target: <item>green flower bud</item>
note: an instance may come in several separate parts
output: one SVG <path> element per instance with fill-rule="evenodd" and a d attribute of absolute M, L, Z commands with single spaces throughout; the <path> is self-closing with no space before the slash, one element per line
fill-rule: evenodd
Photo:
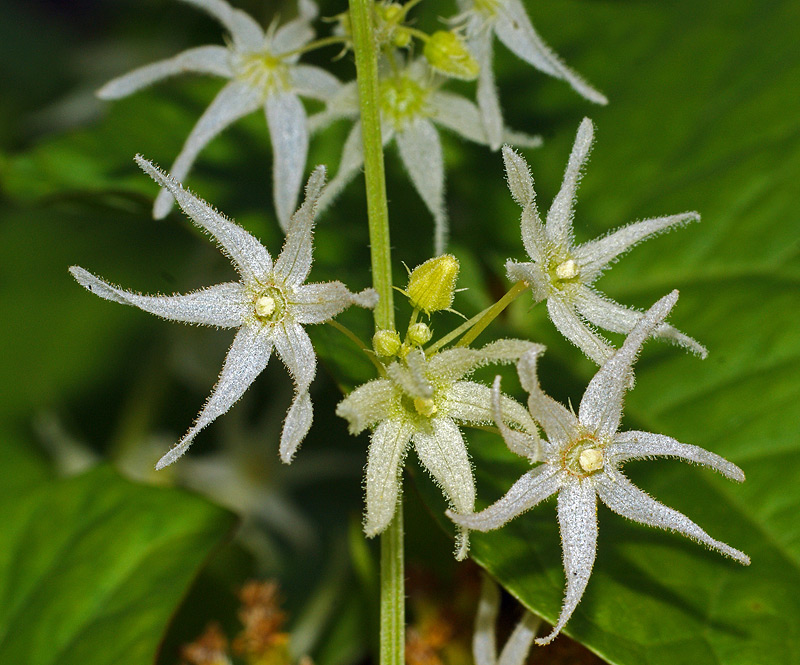
<path fill-rule="evenodd" d="M 372 342 L 373 348 L 376 354 L 381 357 L 387 357 L 396 355 L 401 346 L 401 342 L 399 334 L 393 330 L 379 330 L 373 335 Z"/>
<path fill-rule="evenodd" d="M 454 294 L 455 286 L 459 270 L 459 262 L 453 255 L 446 254 L 430 259 L 417 267 L 410 275 L 406 293 L 412 305 L 428 314 L 432 312 L 447 309 L 452 305 Z"/>
<path fill-rule="evenodd" d="M 407 334 L 408 340 L 414 344 L 420 346 L 426 344 L 432 338 L 432 332 L 429 326 L 423 322 L 419 322 L 409 327 Z"/>
<path fill-rule="evenodd" d="M 432 68 L 448 76 L 465 80 L 473 80 L 477 78 L 480 70 L 479 64 L 472 56 L 459 36 L 453 32 L 445 31 L 437 31 L 432 34 L 424 47 L 423 53 Z"/>

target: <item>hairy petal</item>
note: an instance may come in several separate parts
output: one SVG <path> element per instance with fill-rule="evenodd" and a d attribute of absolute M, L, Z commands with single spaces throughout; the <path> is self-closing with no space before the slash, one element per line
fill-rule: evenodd
<path fill-rule="evenodd" d="M 585 481 L 573 481 L 563 487 L 558 498 L 558 516 L 562 542 L 563 558 L 566 580 L 566 590 L 562 609 L 557 622 L 550 634 L 535 641 L 540 645 L 545 645 L 551 642 L 563 628 L 571 616 L 581 599 L 590 577 L 595 559 L 597 534 L 596 495 L 592 483 Z"/>
<path fill-rule="evenodd" d="M 308 149 L 309 137 L 306 125 L 306 112 L 298 96 L 292 92 L 287 92 L 268 95 L 265 104 L 266 117 L 273 148 L 273 193 L 278 220 L 282 228 L 286 231 L 291 216 L 295 209 L 298 194 L 302 183 Z"/>
<path fill-rule="evenodd" d="M 236 46 L 246 50 L 256 50 L 262 47 L 264 42 L 264 33 L 260 25 L 251 17 L 241 10 L 236 9 L 223 0 L 181 0 L 185 3 L 192 5 L 203 10 L 220 22 L 228 31 L 232 37 Z"/>
<path fill-rule="evenodd" d="M 720 456 L 697 446 L 681 443 L 669 436 L 641 431 L 627 431 L 617 435 L 614 440 L 614 445 L 609 448 L 609 454 L 613 459 L 615 463 L 638 459 L 645 459 L 653 457 L 672 457 L 703 465 L 713 469 L 730 479 L 742 483 L 745 479 L 744 473 L 739 467 Z"/>
<path fill-rule="evenodd" d="M 391 381 L 384 379 L 376 379 L 360 386 L 353 391 L 339 403 L 336 409 L 336 414 L 348 421 L 350 434 L 356 435 L 368 428 L 389 417 L 395 390 Z"/>
<path fill-rule="evenodd" d="M 576 346 L 594 362 L 601 365 L 614 354 L 614 349 L 604 338 L 591 330 L 579 316 L 571 305 L 566 303 L 559 295 L 552 295 L 547 300 L 547 307 L 550 318 L 555 326 L 564 337 Z"/>
<path fill-rule="evenodd" d="M 342 84 L 337 78 L 322 68 L 309 65 L 296 65 L 291 68 L 290 74 L 291 80 L 291 86 L 299 96 L 312 98 L 324 101 L 331 99 L 341 90 Z"/>
<path fill-rule="evenodd" d="M 536 432 L 536 425 L 527 410 L 519 403 L 507 396 L 498 393 L 498 411 L 493 410 L 493 401 L 492 390 L 487 386 L 471 381 L 457 381 L 447 392 L 447 411 L 450 416 L 462 422 L 469 424 L 487 424 L 495 422 L 495 415 L 502 417 L 497 426 L 501 424 L 508 429 L 505 423 L 510 423 L 523 428 L 527 431 Z"/>
<path fill-rule="evenodd" d="M 289 298 L 289 302 L 293 318 L 300 324 L 315 324 L 330 320 L 353 304 L 369 308 L 374 307 L 377 301 L 377 293 L 371 288 L 358 293 L 351 293 L 343 283 L 337 281 L 333 282 L 305 284 L 297 287 Z"/>
<path fill-rule="evenodd" d="M 655 331 L 668 315 L 678 298 L 678 291 L 675 290 L 655 303 L 645 314 L 630 333 L 621 347 L 598 371 L 589 384 L 581 401 L 579 412 L 579 421 L 590 430 L 604 436 L 613 436 L 618 429 L 621 418 L 624 396 L 633 381 L 633 365 L 644 343 Z"/>
<path fill-rule="evenodd" d="M 267 251 L 260 242 L 243 228 L 225 217 L 204 201 L 183 188 L 174 178 L 166 174 L 148 161 L 137 155 L 136 162 L 153 179 L 175 197 L 183 210 L 197 226 L 207 232 L 219 243 L 225 254 L 229 256 L 237 270 L 246 282 L 251 283 L 266 279 L 272 270 L 273 263 Z"/>
<path fill-rule="evenodd" d="M 580 272 L 586 284 L 593 281 L 608 264 L 616 260 L 622 255 L 637 244 L 653 236 L 693 222 L 700 221 L 700 215 L 696 212 L 686 212 L 678 214 L 648 219 L 632 223 L 617 229 L 601 237 L 583 244 L 575 248 L 574 257 L 579 266 Z"/>
<path fill-rule="evenodd" d="M 509 490 L 503 497 L 487 508 L 480 512 L 466 515 L 456 514 L 451 511 L 447 512 L 448 517 L 456 523 L 470 529 L 485 532 L 499 528 L 514 518 L 535 506 L 551 496 L 559 490 L 561 483 L 557 470 L 552 469 L 549 465 L 543 464 L 524 474 Z"/>
<path fill-rule="evenodd" d="M 481 592 L 475 619 L 472 646 L 473 662 L 477 665 L 495 665 L 497 659 L 496 636 L 496 623 L 500 605 L 500 593 L 498 585 L 484 572 L 481 576 Z"/>
<path fill-rule="evenodd" d="M 494 151 L 499 149 L 503 139 L 504 123 L 493 68 L 493 39 L 490 31 L 484 29 L 468 44 L 480 66 L 476 95 L 476 99 L 483 125 L 490 148 Z"/>
<path fill-rule="evenodd" d="M 532 462 L 537 462 L 543 459 L 544 444 L 540 438 L 534 422 L 531 427 L 526 427 L 527 433 L 511 429 L 507 424 L 509 406 L 502 401 L 503 396 L 500 390 L 501 376 L 496 376 L 492 389 L 492 408 L 494 419 L 507 446 L 513 453 L 527 458 Z M 517 402 L 512 402 L 518 406 Z"/>
<path fill-rule="evenodd" d="M 316 367 L 316 358 L 310 338 L 301 325 L 285 319 L 274 324 L 272 330 L 272 336 L 275 348 L 295 383 L 298 392 L 307 391 L 315 375 Z"/>
<path fill-rule="evenodd" d="M 503 339 L 488 344 L 480 349 L 458 347 L 444 350 L 433 356 L 428 363 L 431 374 L 438 378 L 455 381 L 470 374 L 478 368 L 491 363 L 507 363 L 515 361 L 524 353 L 533 349 L 543 349 L 544 347 L 525 340 L 513 339 Z"/>
<path fill-rule="evenodd" d="M 550 287 L 551 285 L 549 276 L 542 267 L 544 263 L 530 262 L 519 262 L 509 259 L 506 263 L 506 271 L 508 279 L 513 282 L 523 281 L 530 287 L 535 304 L 547 299 L 550 293 Z"/>
<path fill-rule="evenodd" d="M 279 54 L 300 48 L 315 38 L 315 32 L 307 17 L 301 16 L 288 22 L 277 29 L 270 44 L 270 48 L 275 54 Z"/>
<path fill-rule="evenodd" d="M 547 259 L 547 242 L 542 222 L 536 205 L 534 185 L 527 162 L 523 157 L 508 146 L 503 147 L 503 156 L 507 181 L 513 198 L 523 209 L 521 220 L 521 233 L 524 247 L 531 259 L 541 265 Z"/>
<path fill-rule="evenodd" d="M 164 79 L 184 73 L 192 73 L 207 74 L 230 78 L 233 74 L 229 63 L 230 53 L 224 46 L 209 45 L 189 49 L 173 57 L 143 66 L 110 81 L 100 88 L 96 93 L 99 98 L 108 100 L 122 98 Z"/>
<path fill-rule="evenodd" d="M 310 396 L 306 389 L 296 394 L 285 419 L 280 439 L 279 452 L 281 460 L 287 464 L 291 462 L 300 444 L 310 429 L 313 418 L 313 408 Z"/>
<path fill-rule="evenodd" d="M 715 540 L 696 524 L 683 514 L 660 503 L 635 486 L 620 473 L 607 471 L 597 485 L 597 491 L 602 501 L 613 511 L 622 516 L 645 525 L 676 531 L 713 549 L 745 565 L 749 565 L 750 559 L 746 554 L 720 541 Z"/>
<path fill-rule="evenodd" d="M 425 375 L 426 364 L 423 351 L 414 349 L 406 358 L 406 365 L 396 362 L 392 363 L 386 370 L 389 377 L 407 394 L 413 397 L 428 398 L 433 397 L 433 387 Z"/>
<path fill-rule="evenodd" d="M 238 331 L 226 358 L 217 383 L 194 425 L 178 443 L 158 461 L 155 469 L 159 470 L 173 463 L 186 452 L 198 432 L 230 409 L 233 404 L 238 401 L 247 389 L 267 365 L 272 349 L 269 332 L 259 326 L 244 326 Z"/>
<path fill-rule="evenodd" d="M 186 178 L 197 156 L 203 148 L 225 129 L 239 119 L 255 111 L 260 106 L 260 92 L 240 81 L 231 81 L 223 87 L 192 129 L 170 170 L 172 177 L 179 182 Z M 153 211 L 154 218 L 159 219 L 166 217 L 170 210 L 174 201 L 172 192 L 167 188 L 160 192 L 155 201 Z"/>
<path fill-rule="evenodd" d="M 487 144 L 486 133 L 477 107 L 469 100 L 461 95 L 437 90 L 431 93 L 427 102 L 427 108 L 434 122 L 454 132 L 467 139 L 480 144 Z"/>
<path fill-rule="evenodd" d="M 123 290 L 106 282 L 77 266 L 72 266 L 69 270 L 75 279 L 88 290 L 104 299 L 137 307 L 145 311 L 169 320 L 228 328 L 241 326 L 250 311 L 250 303 L 241 284 L 234 282 L 217 285 L 186 294 L 169 296 L 149 296 Z"/>
<path fill-rule="evenodd" d="M 388 526 L 394 516 L 400 491 L 402 466 L 413 431 L 412 425 L 401 419 L 388 419 L 379 424 L 371 438 L 366 469 L 366 512 L 364 524 L 365 534 L 369 537 L 379 534 Z"/>
<path fill-rule="evenodd" d="M 524 665 L 527 659 L 533 641 L 541 623 L 541 619 L 527 610 L 517 624 L 502 650 L 498 659 L 497 665 Z"/>

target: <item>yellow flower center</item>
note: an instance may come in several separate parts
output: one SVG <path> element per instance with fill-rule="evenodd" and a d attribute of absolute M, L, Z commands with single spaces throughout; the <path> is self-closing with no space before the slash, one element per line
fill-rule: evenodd
<path fill-rule="evenodd" d="M 563 456 L 562 463 L 564 469 L 572 475 L 580 478 L 584 478 L 602 469 L 604 465 L 603 444 L 595 436 L 583 433 L 567 448 Z"/>
<path fill-rule="evenodd" d="M 558 279 L 563 280 L 568 280 L 573 279 L 578 276 L 578 268 L 576 262 L 572 259 L 568 259 L 558 265 L 555 269 L 555 274 Z"/>
<path fill-rule="evenodd" d="M 254 312 L 257 318 L 263 321 L 275 321 L 279 320 L 283 317 L 286 307 L 286 301 L 284 295 L 278 288 L 273 286 L 266 289 L 258 294 L 255 298 L 253 304 Z"/>
<path fill-rule="evenodd" d="M 238 56 L 235 62 L 234 67 L 236 78 L 261 91 L 265 96 L 278 90 L 285 90 L 289 88 L 288 68 L 280 59 L 267 52 L 253 53 Z"/>
<path fill-rule="evenodd" d="M 414 407 L 417 413 L 426 417 L 431 417 L 437 413 L 438 409 L 432 398 L 420 398 L 418 397 L 413 400 Z"/>
<path fill-rule="evenodd" d="M 425 102 L 430 91 L 407 76 L 401 75 L 383 80 L 380 85 L 380 108 L 385 119 L 392 123 L 397 130 L 401 130 L 415 119 L 425 115 Z"/>

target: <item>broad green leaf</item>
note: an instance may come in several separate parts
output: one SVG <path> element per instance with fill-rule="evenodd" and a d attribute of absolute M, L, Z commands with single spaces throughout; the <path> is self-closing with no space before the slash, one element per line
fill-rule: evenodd
<path fill-rule="evenodd" d="M 0 662 L 33 665 L 146 665 L 153 662 L 168 622 L 202 563 L 234 523 L 231 515 L 186 492 L 142 486 L 125 481 L 109 468 L 99 468 L 81 476 L 33 486 L 2 500 L 3 527 L 0 541 Z"/>

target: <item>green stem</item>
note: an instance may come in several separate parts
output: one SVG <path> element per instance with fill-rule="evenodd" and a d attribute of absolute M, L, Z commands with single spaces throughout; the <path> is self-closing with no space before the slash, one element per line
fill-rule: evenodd
<path fill-rule="evenodd" d="M 382 376 L 385 375 L 385 368 L 376 358 L 373 350 L 366 346 L 359 337 L 348 328 L 337 321 L 332 319 L 326 322 L 329 325 L 343 334 L 361 349 Z"/>
<path fill-rule="evenodd" d="M 524 281 L 519 281 L 498 301 L 486 311 L 477 323 L 461 339 L 456 346 L 467 346 L 478 337 L 478 336 L 506 307 L 529 287 Z"/>
<path fill-rule="evenodd" d="M 381 554 L 380 577 L 381 592 L 380 603 L 380 665 L 405 665 L 405 609 L 403 519 L 403 505 L 401 497 L 398 501 L 395 515 L 391 523 L 381 535 Z"/>

